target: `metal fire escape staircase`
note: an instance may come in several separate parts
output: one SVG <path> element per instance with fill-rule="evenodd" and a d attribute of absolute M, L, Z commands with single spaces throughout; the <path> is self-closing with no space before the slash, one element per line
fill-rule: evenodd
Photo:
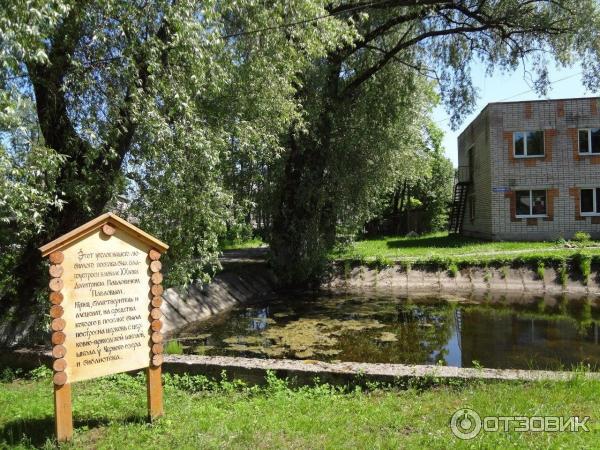
<path fill-rule="evenodd" d="M 455 181 L 448 229 L 451 234 L 453 233 L 458 234 L 462 232 L 465 213 L 466 209 L 468 192 L 471 184 L 471 175 L 468 166 L 460 166 L 455 177 Z"/>

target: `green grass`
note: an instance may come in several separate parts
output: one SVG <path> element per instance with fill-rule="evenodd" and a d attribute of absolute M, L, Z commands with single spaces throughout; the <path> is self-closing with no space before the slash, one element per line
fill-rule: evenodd
<path fill-rule="evenodd" d="M 424 265 L 430 264 L 448 269 L 455 275 L 461 266 L 485 265 L 486 263 L 507 264 L 520 261 L 533 264 L 541 274 L 541 264 L 559 265 L 562 260 L 576 258 L 575 263 L 582 272 L 584 280 L 587 267 L 579 263 L 578 254 L 584 251 L 589 258 L 600 259 L 600 241 L 585 240 L 573 241 L 573 247 L 566 247 L 564 242 L 488 241 L 456 235 L 450 235 L 446 232 L 436 232 L 412 238 L 397 236 L 378 237 L 356 241 L 349 246 L 333 252 L 329 257 L 333 260 L 350 261 L 364 265 L 370 265 L 380 270 L 397 263 Z M 221 250 L 247 249 L 260 247 L 268 245 L 257 237 L 246 241 L 226 241 L 221 244 Z"/>
<path fill-rule="evenodd" d="M 486 241 L 440 232 L 412 238 L 394 236 L 362 240 L 354 243 L 349 247 L 332 255 L 333 259 L 349 259 L 373 261 L 379 258 L 385 258 L 397 261 L 425 261 L 435 259 L 446 259 L 456 261 L 466 261 L 473 260 L 482 261 L 502 258 L 509 260 L 519 257 L 570 257 L 579 252 L 582 248 L 567 248 L 562 244 L 554 242 L 517 242 L 513 241 L 499 242 Z M 600 255 L 600 241 L 589 241 L 587 245 L 597 247 L 586 248 L 586 252 L 592 255 Z"/>
<path fill-rule="evenodd" d="M 73 404 L 76 429 L 74 439 L 66 448 L 194 449 L 201 448 L 457 448 L 599 448 L 600 382 L 585 380 L 580 376 L 566 382 L 476 382 L 455 386 L 449 385 L 426 388 L 414 386 L 404 390 L 341 390 L 325 385 L 308 388 L 290 388 L 272 377 L 265 388 L 247 387 L 240 383 L 219 382 L 211 383 L 200 377 L 165 377 L 165 416 L 151 425 L 145 422 L 146 396 L 143 378 L 120 375 L 76 384 L 73 388 Z M 50 379 L 39 376 L 37 380 L 23 379 L 0 383 L 0 448 L 54 447 L 52 436 L 53 423 L 52 388 Z M 472 441 L 461 441 L 453 436 L 449 428 L 450 417 L 458 408 L 470 407 L 483 416 L 501 415 L 506 416 L 591 416 L 589 433 L 499 432 L 481 433 Z"/>
<path fill-rule="evenodd" d="M 260 237 L 255 237 L 255 238 L 248 240 L 243 241 L 239 240 L 231 240 L 223 241 L 220 245 L 220 250 L 233 250 L 254 248 L 258 248 L 266 245 Z"/>

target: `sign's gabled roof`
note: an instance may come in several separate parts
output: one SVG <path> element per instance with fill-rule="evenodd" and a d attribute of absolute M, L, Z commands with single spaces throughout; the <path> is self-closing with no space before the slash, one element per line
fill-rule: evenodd
<path fill-rule="evenodd" d="M 84 235 L 101 228 L 104 224 L 109 223 L 115 227 L 133 236 L 143 242 L 151 246 L 163 254 L 169 247 L 168 245 L 159 240 L 116 215 L 112 213 L 108 212 L 97 217 L 75 229 L 48 243 L 39 248 L 44 257 L 56 250 L 60 250 Z"/>

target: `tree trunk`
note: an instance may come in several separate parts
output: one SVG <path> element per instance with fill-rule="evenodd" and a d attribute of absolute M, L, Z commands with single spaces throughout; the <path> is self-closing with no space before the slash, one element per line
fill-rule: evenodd
<path fill-rule="evenodd" d="M 407 185 L 406 194 L 406 214 L 405 218 L 406 222 L 406 227 L 405 234 L 410 232 L 410 218 L 411 198 L 411 189 L 410 185 Z"/>
<path fill-rule="evenodd" d="M 395 220 L 396 220 L 396 233 L 399 234 L 401 233 L 401 220 L 402 212 L 404 207 L 406 190 L 407 190 L 407 181 L 405 180 L 403 184 L 403 185 L 400 197 L 400 203 L 398 211 L 398 214 Z"/>
<path fill-rule="evenodd" d="M 124 157 L 130 145 L 134 129 L 129 117 L 130 96 L 126 94 L 120 112 L 120 118 L 114 126 L 124 130 L 109 145 L 117 151 L 117 156 L 112 156 L 103 149 L 95 149 L 78 135 L 68 113 L 63 82 L 70 68 L 70 61 L 81 34 L 79 17 L 80 11 L 75 7 L 53 36 L 48 65 L 29 64 L 28 68 L 35 95 L 37 114 L 40 127 L 46 146 L 68 157 L 61 169 L 56 181 L 55 195 L 65 201 L 64 208 L 49 208 L 44 215 L 45 229 L 29 242 L 20 254 L 13 271 L 16 282 L 15 290 L 1 299 L 4 311 L 9 318 L 0 334 L 0 346 L 15 343 L 21 338 L 25 339 L 31 333 L 20 325 L 25 317 L 41 316 L 45 311 L 46 299 L 42 289 L 46 285 L 48 277 L 44 268 L 39 250 L 40 246 L 82 224 L 101 213 L 113 196 Z M 36 320 L 30 321 L 32 327 L 36 325 Z M 16 333 L 19 337 L 9 336 Z"/>
<path fill-rule="evenodd" d="M 339 63 L 330 60 L 320 104 L 321 110 L 317 118 L 311 125 L 308 133 L 296 135 L 295 130 L 290 130 L 287 143 L 288 153 L 278 185 L 278 194 L 277 206 L 273 215 L 273 224 L 270 243 L 276 269 L 281 283 L 293 287 L 317 285 L 321 277 L 328 252 L 335 246 L 337 218 L 335 206 L 330 192 L 335 189 L 327 175 L 327 170 L 330 157 L 330 142 L 333 124 L 333 118 L 339 105 L 337 95 L 339 76 Z M 303 94 L 309 96 L 312 92 Z"/>

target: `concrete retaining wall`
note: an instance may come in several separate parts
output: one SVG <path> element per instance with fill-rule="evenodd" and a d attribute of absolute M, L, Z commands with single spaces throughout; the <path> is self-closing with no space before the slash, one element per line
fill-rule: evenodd
<path fill-rule="evenodd" d="M 464 269 L 452 277 L 448 271 L 417 269 L 406 270 L 398 266 L 380 270 L 362 266 L 353 268 L 345 277 L 339 267 L 336 275 L 321 287 L 326 290 L 359 295 L 367 293 L 371 295 L 415 295 L 425 293 L 467 295 L 473 293 L 483 295 L 539 295 L 600 296 L 600 273 L 593 272 L 586 286 L 575 274 L 571 275 L 566 286 L 562 285 L 556 271 L 550 267 L 545 270 L 544 279 L 539 279 L 535 271 L 529 268 L 474 268 Z M 264 262 L 247 262 L 230 265 L 207 286 L 192 286 L 186 289 L 170 289 L 165 292 L 162 309 L 164 316 L 164 332 L 169 333 L 233 307 L 259 299 L 263 300 L 276 295 L 276 280 Z"/>
<path fill-rule="evenodd" d="M 224 371 L 229 380 L 237 379 L 252 384 L 264 384 L 268 371 L 280 378 L 287 378 L 295 385 L 312 385 L 318 379 L 319 383 L 342 384 L 362 384 L 366 382 L 377 382 L 389 384 L 396 384 L 413 379 L 420 379 L 436 383 L 454 380 L 540 381 L 545 380 L 558 381 L 571 379 L 576 376 L 600 380 L 600 373 L 596 372 L 578 373 L 553 371 L 529 370 L 463 368 L 425 365 L 381 364 L 345 362 L 332 363 L 310 360 L 264 359 L 218 356 L 173 355 L 166 355 L 162 367 L 164 372 L 171 373 L 201 375 L 220 380 Z M 0 366 L 18 367 L 29 370 L 44 364 L 51 368 L 52 358 L 50 351 L 23 349 L 0 353 Z"/>
<path fill-rule="evenodd" d="M 596 271 L 592 273 L 587 285 L 575 274 L 571 274 L 567 285 L 563 286 L 557 271 L 551 268 L 545 269 L 544 279 L 540 279 L 535 271 L 527 267 L 517 268 L 474 268 L 462 269 L 454 277 L 446 270 L 405 269 L 396 266 L 380 270 L 361 266 L 353 268 L 346 276 L 340 268 L 337 273 L 325 286 L 330 289 L 340 290 L 358 293 L 365 289 L 391 292 L 400 295 L 409 295 L 414 292 L 425 291 L 447 293 L 488 292 L 497 294 L 504 293 L 531 293 L 532 295 L 569 293 L 575 295 L 600 295 L 600 272 Z"/>
<path fill-rule="evenodd" d="M 260 258 L 252 258 L 246 259 L 233 257 L 222 259 L 224 270 L 214 277 L 210 284 L 167 289 L 162 296 L 164 300 L 161 309 L 163 313 L 163 332 L 168 333 L 241 304 L 258 299 L 267 299 L 275 294 L 276 281 L 266 262 Z M 45 319 L 32 314 L 22 320 L 0 323 L 0 348 L 29 345 L 50 341 L 49 331 L 38 330 L 34 327 Z"/>
<path fill-rule="evenodd" d="M 163 332 L 168 333 L 236 306 L 257 299 L 267 299 L 275 294 L 276 280 L 264 262 L 250 262 L 245 264 L 235 265 L 227 265 L 224 270 L 215 277 L 210 284 L 202 286 L 194 285 L 184 288 L 173 288 L 166 290 L 163 296 L 164 301 L 161 307 L 163 314 Z"/>
<path fill-rule="evenodd" d="M 425 365 L 383 364 L 347 362 L 333 363 L 309 360 L 264 359 L 218 356 L 170 355 L 165 358 L 165 370 L 172 373 L 200 374 L 217 378 L 225 371 L 229 379 L 239 379 L 255 384 L 264 383 L 268 371 L 272 372 L 280 378 L 287 378 L 299 385 L 315 384 L 315 379 L 322 383 L 341 384 L 370 381 L 393 384 L 399 381 L 420 378 L 437 378 L 443 380 L 466 380 L 473 379 L 514 381 L 569 380 L 575 375 L 571 372 L 531 370 L 465 368 Z M 581 375 L 589 378 L 600 379 L 600 373 L 590 372 Z"/>
<path fill-rule="evenodd" d="M 385 295 L 413 295 L 417 293 L 465 294 L 472 293 L 539 295 L 545 294 L 552 295 L 566 293 L 575 296 L 589 295 L 600 296 L 600 274 L 597 270 L 593 272 L 587 286 L 575 275 L 571 276 L 566 286 L 562 286 L 554 269 L 546 268 L 544 279 L 540 280 L 534 270 L 525 267 L 517 269 L 475 268 L 463 269 L 453 278 L 448 271 L 417 269 L 405 270 L 399 266 L 378 270 L 362 266 L 353 268 L 347 275 L 340 266 L 336 268 L 336 275 L 322 285 L 323 289 L 359 295 L 366 292 Z M 164 300 L 161 309 L 163 313 L 163 332 L 170 333 L 233 307 L 256 300 L 264 300 L 276 295 L 276 280 L 265 261 L 264 249 L 255 249 L 263 251 L 250 253 L 251 257 L 245 257 L 247 252 L 229 252 L 223 260 L 224 270 L 216 276 L 210 284 L 202 286 L 194 285 L 184 288 L 170 288 L 163 294 Z M 34 342 L 48 342 L 49 338 L 40 337 L 36 340 L 26 341 L 37 320 L 33 315 L 18 322 L 0 324 L 0 348 Z"/>

